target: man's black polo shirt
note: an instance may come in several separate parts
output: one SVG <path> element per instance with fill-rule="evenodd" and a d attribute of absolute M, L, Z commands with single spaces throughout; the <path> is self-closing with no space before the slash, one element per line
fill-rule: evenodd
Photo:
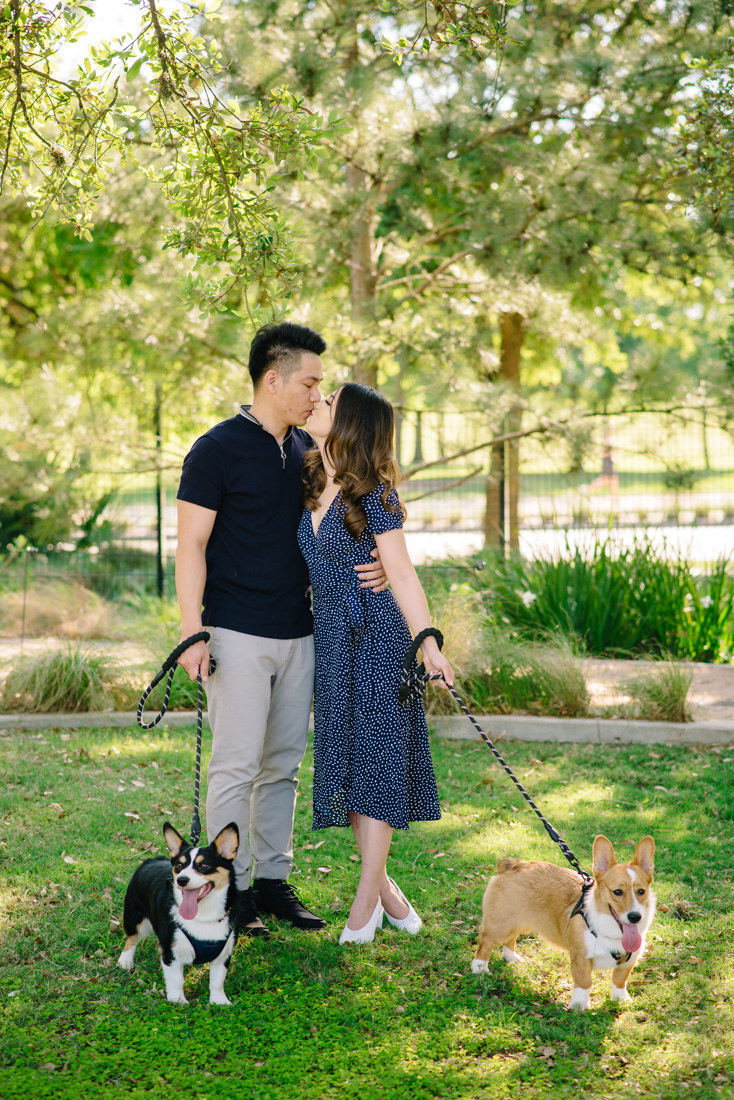
<path fill-rule="evenodd" d="M 301 475 L 304 452 L 313 444 L 309 435 L 301 429 L 292 428 L 281 448 L 273 435 L 242 413 L 218 424 L 195 442 L 184 462 L 177 498 L 218 512 L 206 550 L 207 579 L 204 594 L 203 623 L 254 635 L 280 639 L 304 637 L 312 633 L 308 571 L 297 542 L 297 531 L 302 511 L 303 482 Z"/>

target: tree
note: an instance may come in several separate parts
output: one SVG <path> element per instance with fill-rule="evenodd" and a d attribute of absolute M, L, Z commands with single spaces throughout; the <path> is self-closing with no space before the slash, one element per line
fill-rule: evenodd
<path fill-rule="evenodd" d="M 651 392 L 665 371 L 638 370 L 656 341 L 651 329 L 642 348 L 619 321 L 646 295 L 656 309 L 656 284 L 709 277 L 711 224 L 690 210 L 689 175 L 679 169 L 674 188 L 664 166 L 680 148 L 679 127 L 691 100 L 684 87 L 691 71 L 683 56 L 717 48 L 725 28 L 705 3 L 614 3 L 608 0 L 526 3 L 513 9 L 505 30 L 494 7 L 404 3 L 247 0 L 226 4 L 187 32 L 147 0 L 137 0 L 146 27 L 140 42 L 103 47 L 62 91 L 82 141 L 91 109 L 80 110 L 77 93 L 103 87 L 116 96 L 94 154 L 80 153 L 76 168 L 60 175 L 48 165 L 50 130 L 33 154 L 18 93 L 15 49 L 9 53 L 6 180 L 28 195 L 31 176 L 40 190 L 29 198 L 39 212 L 41 193 L 54 197 L 47 218 L 70 215 L 87 192 L 96 203 L 94 241 L 85 239 L 91 222 L 75 223 L 84 247 L 98 246 L 105 231 L 137 239 L 121 214 L 134 177 L 164 195 L 167 241 L 180 250 L 170 268 L 157 262 L 158 235 L 148 223 L 149 258 L 134 270 L 131 293 L 140 339 L 102 304 L 109 325 L 98 341 L 123 368 L 96 372 L 81 354 L 86 390 L 99 401 L 134 392 L 154 404 L 160 359 L 144 341 L 152 320 L 159 339 L 162 309 L 145 304 L 145 293 L 159 306 L 180 275 L 189 275 L 194 292 L 222 312 L 216 332 L 177 311 L 161 346 L 169 349 L 171 392 L 184 398 L 191 385 L 185 366 L 191 347 L 211 346 L 223 380 L 237 359 L 228 325 L 242 314 L 239 288 L 246 284 L 252 319 L 267 315 L 275 299 L 327 330 L 334 357 L 357 377 L 379 382 L 398 404 L 424 402 L 482 411 L 486 419 L 485 448 L 499 435 L 487 481 L 487 539 L 516 542 L 517 440 L 526 429 L 527 399 L 557 417 L 559 398 L 574 392 L 606 409 L 631 397 L 619 374 L 628 366 Z M 279 221 L 252 265 L 230 235 L 226 188 L 236 187 L 237 212 L 263 190 Z M 5 290 L 9 310 L 25 317 L 24 274 Z M 60 75 L 39 65 L 39 113 Z M 593 356 L 601 357 L 601 377 L 591 386 L 577 386 L 578 375 Z M 240 140 L 263 158 L 258 191 L 256 167 L 231 150 Z M 61 3 L 56 10 L 56 43 L 69 33 L 70 7 Z M 290 135 L 264 139 L 272 108 Z M 11 5 L 13 34 L 33 4 Z M 175 64 L 180 80 L 172 100 L 164 97 Z M 296 227 L 286 252 L 280 253 L 283 226 Z M 42 50 L 49 66 L 48 35 L 33 25 Z M 203 283 L 210 264 L 219 267 L 210 291 Z M 110 173 L 103 186 L 95 182 L 94 163 Z M 171 42 L 162 50 L 153 13 Z M 272 87 L 290 89 L 275 104 Z M 39 326 L 28 325 L 40 347 Z"/>
<path fill-rule="evenodd" d="M 710 216 L 717 231 L 730 234 L 734 223 L 734 129 L 731 122 L 734 112 L 734 47 L 729 37 L 723 45 L 714 47 L 710 53 L 697 57 L 688 64 L 697 81 L 698 95 L 688 107 L 680 125 L 681 147 L 680 153 L 672 165 L 674 183 L 682 172 L 693 178 L 696 188 L 690 200 Z"/>
<path fill-rule="evenodd" d="M 139 33 L 130 39 L 91 48 L 75 75 L 63 80 L 54 69 L 55 59 L 65 44 L 78 39 L 85 15 L 93 17 L 97 0 L 79 4 L 58 0 L 51 9 L 41 0 L 8 0 L 0 16 L 0 76 L 4 100 L 0 123 L 4 137 L 0 190 L 24 195 L 35 217 L 58 215 L 72 221 L 78 234 L 88 239 L 105 183 L 120 161 L 131 163 L 159 185 L 170 209 L 166 247 L 175 247 L 194 261 L 189 283 L 192 295 L 206 308 L 230 307 L 242 295 L 252 318 L 270 307 L 274 295 L 289 295 L 295 284 L 295 257 L 290 233 L 270 192 L 282 176 L 306 169 L 338 123 L 326 123 L 285 87 L 268 87 L 246 113 L 228 95 L 218 49 L 197 35 L 194 23 L 215 19 L 221 0 L 189 1 L 166 13 L 162 0 L 130 0 L 143 17 Z M 424 10 L 421 49 L 448 42 L 470 42 L 490 26 L 486 8 L 470 2 L 461 6 L 461 17 L 448 19 L 449 5 L 439 0 Z M 384 18 L 420 5 L 399 1 L 380 5 Z M 405 39 L 390 47 L 399 60 L 415 47 Z"/>
<path fill-rule="evenodd" d="M 129 478 L 180 466 L 181 440 L 199 432 L 203 418 L 229 414 L 245 368 L 240 358 L 241 320 L 230 313 L 201 314 L 179 299 L 185 260 L 160 250 L 162 206 L 146 179 L 132 175 L 117 181 L 116 192 L 123 221 L 98 221 L 91 241 L 77 237 L 67 224 L 44 222 L 34 228 L 34 249 L 21 247 L 31 219 L 23 203 L 3 204 L 0 222 L 0 302 L 0 382 L 5 410 L 0 427 L 0 546 L 22 533 L 37 547 L 70 541 L 71 533 L 83 531 L 88 543 L 109 535 L 101 507 L 122 480 L 105 476 L 105 471 L 124 470 Z"/>
<path fill-rule="evenodd" d="M 699 52 L 726 33 L 725 23 L 708 4 L 619 4 L 578 1 L 563 4 L 527 3 L 515 9 L 508 23 L 508 41 L 499 71 L 456 72 L 455 88 L 431 127 L 421 127 L 421 160 L 395 195 L 397 222 L 409 211 L 428 211 L 433 224 L 444 224 L 460 210 L 465 231 L 452 236 L 452 253 L 469 252 L 462 265 L 467 282 L 486 289 L 487 307 L 495 318 L 501 379 L 512 389 L 517 388 L 524 347 L 537 322 L 534 311 L 547 294 L 565 293 L 573 306 L 583 311 L 608 304 L 629 271 L 684 281 L 706 272 L 710 250 L 705 244 L 706 226 L 685 213 L 686 193 L 671 194 L 666 170 L 677 144 L 676 128 L 687 107 L 685 51 Z M 517 546 L 517 457 L 511 444 L 507 456 L 496 451 L 488 480 L 486 535 L 493 542 L 498 535 L 502 481 L 509 481 L 509 542 Z M 442 267 L 436 255 L 413 272 L 416 285 Z M 519 411 L 514 410 L 506 425 L 512 431 L 519 427 Z M 455 279 L 460 272 L 455 263 L 447 272 Z"/>
<path fill-rule="evenodd" d="M 406 57 L 400 74 L 388 70 L 379 47 L 380 31 L 368 5 L 357 0 L 307 6 L 252 0 L 228 10 L 222 28 L 233 92 L 249 103 L 272 81 L 288 83 L 315 110 L 335 110 L 348 125 L 330 141 L 338 155 L 324 163 L 321 181 L 293 179 L 278 200 L 302 214 L 310 252 L 309 277 L 328 293 L 327 314 L 356 377 L 375 383 L 379 373 L 400 401 L 417 382 L 424 391 L 431 376 L 452 385 L 455 368 L 446 361 L 445 346 L 453 346 L 484 384 L 494 382 L 486 397 L 489 431 L 515 438 L 522 428 L 522 390 L 535 347 L 569 338 L 558 328 L 561 317 L 615 305 L 628 272 L 686 281 L 707 271 L 706 224 L 686 213 L 685 179 L 672 195 L 666 170 L 678 140 L 676 131 L 687 106 L 685 52 L 707 51 L 727 30 L 709 3 L 634 4 L 573 0 L 567 3 L 526 2 L 510 11 L 504 51 L 448 49 L 439 56 Z M 518 445 L 513 439 L 495 448 L 487 482 L 486 538 L 517 545 Z M 306 285 L 306 296 L 318 312 L 319 294 Z M 497 366 L 487 371 L 487 350 Z M 504 523 L 505 483 L 509 523 Z"/>
<path fill-rule="evenodd" d="M 221 67 L 216 53 L 192 29 L 193 16 L 215 17 L 218 2 L 165 12 L 159 0 L 131 0 L 143 15 L 140 33 L 131 39 L 91 48 L 75 75 L 62 80 L 54 64 L 65 43 L 77 40 L 85 14 L 93 16 L 95 0 L 80 5 L 60 0 L 51 9 L 39 0 L 8 0 L 1 18 L 0 72 L 4 101 L 1 121 L 4 144 L 0 174 L 1 190 L 25 197 L 35 218 L 61 217 L 72 222 L 78 235 L 89 240 L 104 187 L 121 162 L 131 164 L 161 187 L 169 209 L 169 230 L 165 244 L 192 258 L 191 292 L 206 308 L 220 308 L 232 293 L 247 295 L 248 284 L 259 284 L 260 303 L 266 304 L 273 284 L 282 293 L 292 290 L 294 270 L 292 243 L 270 193 L 280 173 L 306 165 L 328 132 L 321 120 L 285 89 L 271 89 L 248 114 L 240 113 L 235 103 L 221 99 Z"/>

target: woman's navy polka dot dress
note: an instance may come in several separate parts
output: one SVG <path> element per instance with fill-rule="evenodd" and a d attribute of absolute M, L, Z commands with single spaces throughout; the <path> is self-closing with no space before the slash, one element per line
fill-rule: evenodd
<path fill-rule="evenodd" d="M 391 591 L 375 593 L 361 587 L 354 565 L 369 562 L 376 535 L 402 526 L 402 514 L 388 511 L 382 503 L 383 484 L 361 499 L 367 516 L 367 528 L 356 542 L 343 527 L 344 505 L 339 494 L 322 519 L 315 537 L 310 511 L 304 510 L 297 537 L 309 568 L 313 591 L 316 660 L 315 719 L 314 829 L 349 825 L 348 810 L 407 829 L 410 821 L 440 819 L 440 809 L 422 702 L 416 699 L 404 707 L 398 706 L 397 695 L 403 662 L 411 640 L 409 628 Z M 394 488 L 387 499 L 390 507 L 400 504 Z"/>

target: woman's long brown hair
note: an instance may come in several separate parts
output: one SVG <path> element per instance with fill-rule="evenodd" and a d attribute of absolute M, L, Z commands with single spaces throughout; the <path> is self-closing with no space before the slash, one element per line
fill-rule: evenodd
<path fill-rule="evenodd" d="M 325 457 L 335 470 L 334 479 L 341 491 L 342 502 L 346 507 L 343 518 L 346 529 L 355 540 L 359 539 L 367 524 L 366 514 L 360 499 L 383 483 L 382 503 L 388 511 L 406 513 L 404 508 L 387 505 L 389 492 L 399 483 L 400 470 L 394 455 L 394 416 L 391 404 L 380 394 L 370 387 L 356 383 L 346 383 L 340 388 L 335 405 L 333 424 L 324 444 Z M 326 474 L 319 450 L 315 448 L 306 453 L 303 473 L 305 484 L 304 505 L 313 512 L 326 485 Z"/>

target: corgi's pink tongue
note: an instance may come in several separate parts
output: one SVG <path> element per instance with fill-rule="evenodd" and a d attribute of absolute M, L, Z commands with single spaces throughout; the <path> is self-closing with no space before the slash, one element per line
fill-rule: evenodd
<path fill-rule="evenodd" d="M 626 924 L 622 923 L 622 946 L 625 951 L 631 954 L 640 948 L 642 941 L 640 934 L 636 925 Z"/>
<path fill-rule="evenodd" d="M 191 889 L 187 890 L 182 890 L 182 900 L 179 909 L 179 914 L 183 919 L 190 920 L 196 917 L 198 909 L 198 889 Z"/>

